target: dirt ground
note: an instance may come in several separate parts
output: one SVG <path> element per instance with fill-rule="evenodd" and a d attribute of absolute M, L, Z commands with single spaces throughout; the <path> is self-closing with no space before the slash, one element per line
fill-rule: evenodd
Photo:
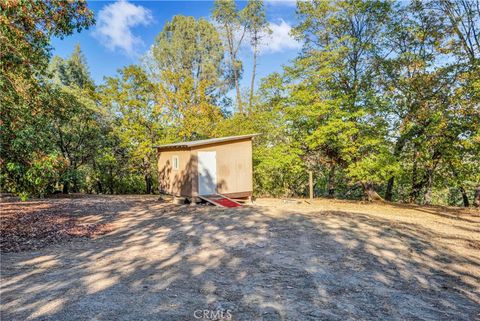
<path fill-rule="evenodd" d="M 47 208 L 67 221 L 91 227 L 108 226 L 103 233 L 71 234 L 67 228 L 67 236 L 44 243 L 34 249 L 23 246 L 1 256 L 1 320 L 249 320 L 480 320 L 480 213 L 446 208 L 368 204 L 328 200 L 316 200 L 311 203 L 263 199 L 250 206 L 228 209 L 206 206 L 176 205 L 158 202 L 156 196 L 92 196 L 75 199 L 36 200 L 16 205 L 23 208 L 23 218 Z M 1 216 L 16 216 L 11 204 L 2 203 L 2 209 L 11 208 Z"/>

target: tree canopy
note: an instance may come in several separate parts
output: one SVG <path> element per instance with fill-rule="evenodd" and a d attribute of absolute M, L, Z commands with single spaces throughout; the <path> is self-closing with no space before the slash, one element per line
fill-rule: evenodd
<path fill-rule="evenodd" d="M 297 1 L 297 22 L 291 33 L 303 46 L 295 58 L 283 68 L 260 80 L 256 79 L 256 66 L 264 58 L 260 50 L 271 31 L 264 3 L 257 0 L 242 3 L 220 0 L 214 2 L 211 19 L 176 15 L 162 27 L 149 51 L 139 64 L 126 66 L 100 84 L 95 84 L 79 44 L 68 58 L 50 57 L 50 36 L 62 37 L 93 25 L 93 16 L 85 2 L 43 1 L 9 1 L 1 3 L 1 70 L 2 190 L 23 196 L 43 196 L 54 192 L 121 193 L 153 193 L 157 191 L 156 153 L 153 146 L 163 143 L 260 132 L 254 143 L 254 187 L 256 195 L 277 196 L 306 196 L 308 189 L 308 171 L 314 173 L 314 194 L 318 196 L 449 205 L 480 206 L 480 10 L 474 2 L 460 0 L 362 1 Z M 242 56 L 251 55 L 252 72 L 246 76 Z M 243 88 L 241 78 L 247 77 L 249 85 Z"/>

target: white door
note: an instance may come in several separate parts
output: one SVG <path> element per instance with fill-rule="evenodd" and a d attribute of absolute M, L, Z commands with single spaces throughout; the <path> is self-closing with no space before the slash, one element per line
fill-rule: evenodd
<path fill-rule="evenodd" d="M 198 151 L 198 183 L 199 195 L 209 195 L 216 194 L 216 187 L 217 183 L 216 172 L 216 151 Z"/>

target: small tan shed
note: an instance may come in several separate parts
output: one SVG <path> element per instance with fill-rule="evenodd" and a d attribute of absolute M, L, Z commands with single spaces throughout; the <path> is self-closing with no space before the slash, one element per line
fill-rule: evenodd
<path fill-rule="evenodd" d="M 158 168 L 160 192 L 176 196 L 192 198 L 202 195 L 222 194 L 231 198 L 247 198 L 252 196 L 253 187 L 252 178 L 252 138 L 258 134 L 249 134 L 251 135 L 234 136 L 178 143 L 156 146 L 158 153 Z"/>

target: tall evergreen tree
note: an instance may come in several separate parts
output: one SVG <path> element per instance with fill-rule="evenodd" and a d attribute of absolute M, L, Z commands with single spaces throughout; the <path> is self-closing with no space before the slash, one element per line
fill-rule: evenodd
<path fill-rule="evenodd" d="M 52 138 L 61 154 L 66 161 L 67 167 L 59 180 L 63 185 L 63 192 L 68 193 L 72 185 L 74 193 L 79 191 L 82 179 L 79 171 L 81 167 L 91 163 L 96 155 L 96 150 L 102 147 L 101 136 L 100 112 L 96 102 L 95 84 L 91 78 L 86 60 L 78 43 L 69 58 L 65 59 L 54 57 L 49 67 L 52 82 L 51 89 L 53 94 L 50 104 L 54 110 L 51 116 L 51 128 Z"/>

